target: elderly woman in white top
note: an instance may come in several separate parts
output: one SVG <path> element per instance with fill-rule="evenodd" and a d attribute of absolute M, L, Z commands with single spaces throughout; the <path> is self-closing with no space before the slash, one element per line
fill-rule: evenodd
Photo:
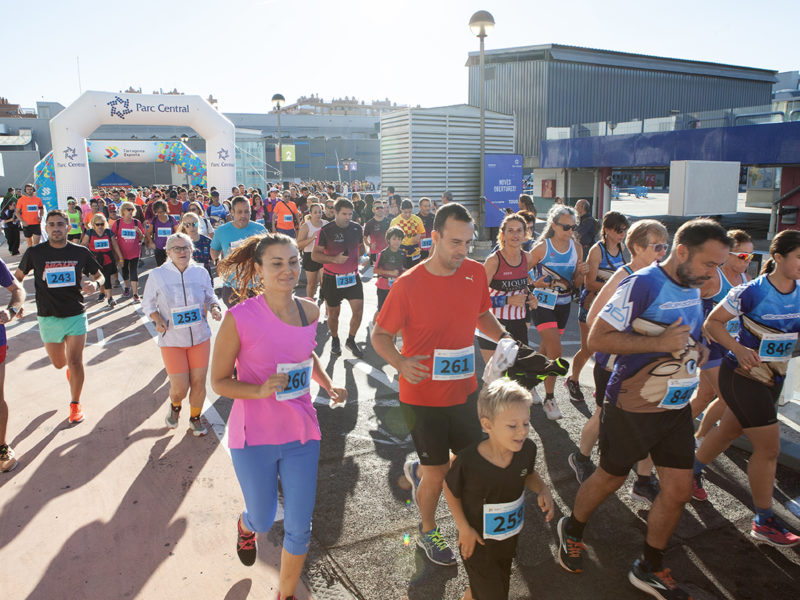
<path fill-rule="evenodd" d="M 193 245 L 190 237 L 183 233 L 175 233 L 167 239 L 165 247 L 168 260 L 150 273 L 146 286 L 142 304 L 144 312 L 154 323 L 160 335 L 158 341 L 166 370 L 170 380 L 170 405 L 165 420 L 168 427 L 176 429 L 183 399 L 188 393 L 191 413 L 189 421 L 190 428 L 195 436 L 203 436 L 208 432 L 200 420 L 205 394 L 206 376 L 209 364 L 211 331 L 207 319 L 207 311 L 217 321 L 222 319 L 221 303 L 214 293 L 211 280 L 205 268 L 192 260 Z"/>

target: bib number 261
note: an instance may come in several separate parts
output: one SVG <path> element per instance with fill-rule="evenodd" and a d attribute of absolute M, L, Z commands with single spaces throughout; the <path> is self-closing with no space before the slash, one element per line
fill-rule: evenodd
<path fill-rule="evenodd" d="M 470 378 L 474 373 L 474 351 L 473 347 L 468 347 L 461 349 L 453 350 L 435 349 L 434 355 L 432 380 L 456 380 Z"/>

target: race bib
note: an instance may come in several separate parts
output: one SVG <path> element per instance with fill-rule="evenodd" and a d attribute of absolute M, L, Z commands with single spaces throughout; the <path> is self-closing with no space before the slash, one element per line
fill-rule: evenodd
<path fill-rule="evenodd" d="M 38 212 L 39 208 L 39 206 L 34 204 L 35 205 L 27 205 L 26 208 L 27 212 L 34 212 L 32 213 Z"/>
<path fill-rule="evenodd" d="M 136 238 L 136 230 L 134 229 L 121 229 L 121 235 L 122 239 L 129 240 L 135 240 Z"/>
<path fill-rule="evenodd" d="M 337 289 L 347 288 L 356 285 L 356 273 L 347 273 L 349 274 L 336 275 L 336 285 Z"/>
<path fill-rule="evenodd" d="M 108 250 L 110 247 L 110 243 L 108 239 L 96 239 L 94 242 L 94 246 L 95 250 Z"/>
<path fill-rule="evenodd" d="M 390 277 L 388 278 L 387 279 L 388 287 L 391 288 L 396 278 Z"/>
<path fill-rule="evenodd" d="M 200 305 L 192 305 L 190 306 L 172 309 L 172 323 L 175 329 L 187 328 L 201 321 L 202 317 Z"/>
<path fill-rule="evenodd" d="M 75 270 L 74 267 L 52 267 L 44 269 L 45 279 L 49 288 L 69 287 L 76 284 Z"/>
<path fill-rule="evenodd" d="M 246 240 L 247 239 L 242 239 L 231 242 L 229 246 L 229 250 L 233 250 L 241 246 Z"/>
<path fill-rule="evenodd" d="M 170 227 L 158 227 L 157 229 L 157 233 L 158 237 L 169 237 L 172 233 L 172 228 Z"/>
<path fill-rule="evenodd" d="M 493 308 L 501 308 L 507 305 L 507 297 L 504 295 L 500 295 L 498 296 L 494 296 L 490 297 Z"/>
<path fill-rule="evenodd" d="M 533 293 L 538 302 L 538 308 L 543 308 L 552 310 L 555 307 L 558 295 L 553 289 L 542 289 L 536 288 Z"/>
<path fill-rule="evenodd" d="M 293 221 L 293 217 L 291 214 L 287 214 L 283 216 L 283 219 L 284 223 L 292 223 Z"/>
<path fill-rule="evenodd" d="M 423 250 L 429 250 L 432 246 L 432 238 L 422 238 L 420 241 L 420 248 Z"/>
<path fill-rule="evenodd" d="M 283 391 L 276 393 L 276 400 L 283 401 L 300 397 L 310 392 L 310 387 L 313 363 L 311 358 L 303 362 L 291 364 L 287 363 L 281 363 L 277 365 L 277 373 L 286 373 L 288 376 L 288 381 L 286 386 Z"/>
<path fill-rule="evenodd" d="M 671 409 L 679 409 L 685 406 L 690 400 L 699 383 L 699 377 L 693 377 L 682 379 L 669 379 L 667 392 L 659 404 L 659 408 Z"/>
<path fill-rule="evenodd" d="M 762 337 L 758 352 L 760 360 L 765 362 L 776 361 L 783 361 L 791 358 L 798 335 L 797 333 L 764 333 Z"/>
<path fill-rule="evenodd" d="M 523 493 L 517 500 L 505 503 L 489 504 L 483 504 L 483 539 L 503 540 L 518 534 L 521 530 L 524 523 L 524 490 Z"/>
<path fill-rule="evenodd" d="M 470 346 L 460 349 L 435 349 L 434 354 L 432 380 L 436 381 L 457 380 L 466 379 L 472 377 L 474 373 L 474 346 Z"/>
<path fill-rule="evenodd" d="M 735 336 L 738 334 L 740 328 L 739 324 L 739 320 L 737 317 L 726 322 L 726 330 L 730 335 Z"/>

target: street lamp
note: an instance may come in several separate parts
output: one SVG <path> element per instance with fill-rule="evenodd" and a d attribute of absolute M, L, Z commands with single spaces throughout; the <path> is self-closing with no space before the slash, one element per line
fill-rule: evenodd
<path fill-rule="evenodd" d="M 271 100 L 277 112 L 278 147 L 279 177 L 279 187 L 282 186 L 283 175 L 282 172 L 282 158 L 281 135 L 280 111 L 282 103 L 285 103 L 285 99 L 283 95 L 277 93 L 273 95 Z"/>
<path fill-rule="evenodd" d="M 484 99 L 485 95 L 484 54 L 484 39 L 493 30 L 495 22 L 491 14 L 487 11 L 480 10 L 474 13 L 470 19 L 469 25 L 471 32 L 479 38 L 480 42 L 479 71 L 479 97 L 480 119 L 480 182 L 479 203 L 479 225 L 482 237 L 485 230 L 485 208 L 484 203 L 480 198 L 484 196 L 485 191 L 485 114 Z"/>

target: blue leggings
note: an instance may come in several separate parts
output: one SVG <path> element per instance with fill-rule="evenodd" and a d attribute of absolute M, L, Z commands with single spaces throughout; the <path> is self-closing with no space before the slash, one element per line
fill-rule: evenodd
<path fill-rule="evenodd" d="M 242 449 L 231 449 L 232 462 L 247 506 L 242 517 L 244 526 L 250 531 L 263 532 L 269 531 L 274 522 L 278 501 L 278 480 L 280 479 L 284 500 L 284 528 L 285 532 L 283 546 L 292 555 L 303 555 L 309 551 L 312 515 L 315 503 L 316 487 L 320 442 L 316 440 L 311 440 L 303 444 L 298 441 L 277 445 L 246 446 Z"/>

